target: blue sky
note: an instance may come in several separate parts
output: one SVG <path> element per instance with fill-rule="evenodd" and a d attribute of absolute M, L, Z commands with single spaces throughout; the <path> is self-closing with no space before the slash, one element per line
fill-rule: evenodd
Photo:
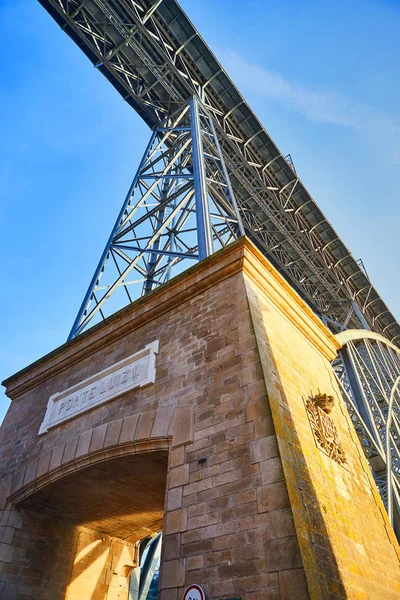
<path fill-rule="evenodd" d="M 2 268 L 0 272 L 1 290 L 0 375 L 2 379 L 34 361 L 65 341 L 104 245 L 148 139 L 149 130 L 37 2 L 30 0 L 0 0 L 0 18 L 2 23 L 0 96 L 1 144 L 0 163 L 1 203 L 0 208 Z M 396 316 L 400 319 L 399 234 L 400 121 L 398 59 L 400 52 L 400 2 L 388 0 L 285 0 L 279 3 L 268 0 L 182 0 L 182 5 L 283 152 L 291 154 L 301 178 L 355 257 L 363 259 L 372 281 Z M 0 396 L 0 421 L 8 405 L 8 398 Z"/>

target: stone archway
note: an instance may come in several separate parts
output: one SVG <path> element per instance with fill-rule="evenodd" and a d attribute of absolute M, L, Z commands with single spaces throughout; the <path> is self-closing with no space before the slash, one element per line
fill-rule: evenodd
<path fill-rule="evenodd" d="M 38 597 L 45 600 L 127 600 L 130 571 L 137 565 L 136 542 L 146 536 L 156 533 L 162 528 L 168 463 L 168 450 L 132 453 L 110 458 L 105 455 L 98 455 L 93 463 L 76 469 L 36 489 L 15 504 L 30 526 L 25 529 L 30 531 L 30 546 L 25 558 L 26 567 L 32 574 L 32 585 L 36 585 Z"/>

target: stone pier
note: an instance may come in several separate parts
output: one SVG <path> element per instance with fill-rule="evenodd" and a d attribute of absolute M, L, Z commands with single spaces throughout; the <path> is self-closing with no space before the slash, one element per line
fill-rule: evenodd
<path fill-rule="evenodd" d="M 394 600 L 400 598 L 400 550 L 341 396 L 330 364 L 341 345 L 277 271 L 247 239 L 242 239 L 202 262 L 5 381 L 12 402 L 0 431 L 0 599 L 7 600 L 128 600 L 129 577 L 138 562 L 138 541 L 163 529 L 159 600 L 181 600 L 188 585 L 195 582 L 204 589 L 207 600 L 318 600 L 337 599 Z"/>

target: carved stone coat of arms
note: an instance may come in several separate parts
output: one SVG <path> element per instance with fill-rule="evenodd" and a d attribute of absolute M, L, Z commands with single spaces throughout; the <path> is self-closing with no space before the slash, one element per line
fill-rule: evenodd
<path fill-rule="evenodd" d="M 334 398 L 325 394 L 318 394 L 314 396 L 309 396 L 305 402 L 306 409 L 313 434 L 317 447 L 335 461 L 342 465 L 347 462 L 345 453 L 338 439 L 338 435 L 336 427 L 332 419 L 329 415 L 334 405 Z"/>

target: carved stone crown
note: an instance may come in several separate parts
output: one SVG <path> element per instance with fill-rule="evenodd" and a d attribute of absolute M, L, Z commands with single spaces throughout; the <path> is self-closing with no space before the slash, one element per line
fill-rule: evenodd
<path fill-rule="evenodd" d="M 326 413 L 329 414 L 331 413 L 334 405 L 334 397 L 326 394 L 322 394 L 318 393 L 320 394 L 315 395 L 313 399 L 314 400 L 314 404 L 320 408 Z"/>

